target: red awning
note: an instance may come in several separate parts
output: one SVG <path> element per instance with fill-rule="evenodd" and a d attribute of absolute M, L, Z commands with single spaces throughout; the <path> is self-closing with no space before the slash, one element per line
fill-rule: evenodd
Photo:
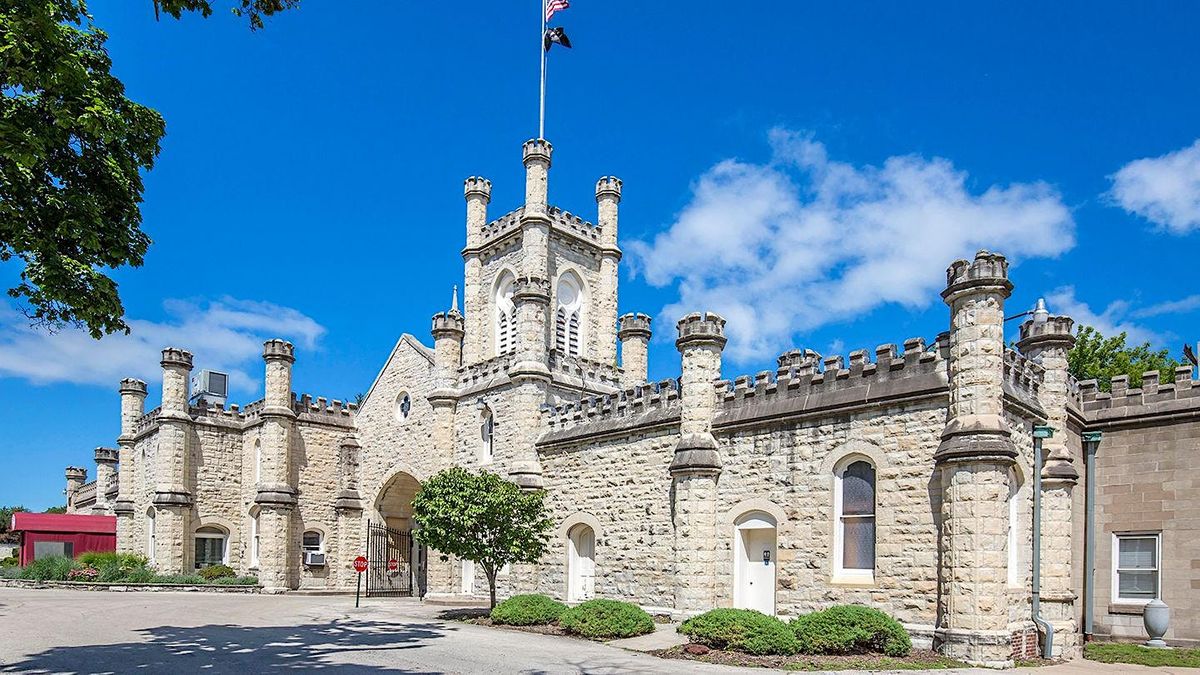
<path fill-rule="evenodd" d="M 66 514 L 45 514 L 37 513 L 17 512 L 13 514 L 12 531 L 21 531 L 110 534 L 115 536 L 116 530 L 116 516 L 98 515 Z"/>

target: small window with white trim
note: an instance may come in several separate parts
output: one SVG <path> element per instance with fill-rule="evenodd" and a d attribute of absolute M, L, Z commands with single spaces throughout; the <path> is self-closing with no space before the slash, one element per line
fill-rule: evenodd
<path fill-rule="evenodd" d="M 200 527 L 196 532 L 194 540 L 194 564 L 196 569 L 221 564 L 227 564 L 227 535 L 223 529 L 211 526 Z"/>
<path fill-rule="evenodd" d="M 320 531 L 310 530 L 303 533 L 302 546 L 303 551 L 314 553 L 322 553 L 324 544 L 322 533 Z"/>
<path fill-rule="evenodd" d="M 1113 534 L 1113 601 L 1125 603 L 1147 603 L 1159 597 L 1160 581 L 1160 573 L 1161 533 L 1139 533 L 1137 534 Z"/>
<path fill-rule="evenodd" d="M 869 583 L 874 580 L 876 528 L 875 506 L 876 474 L 875 468 L 866 458 L 855 456 L 842 461 L 835 470 L 834 483 L 835 538 L 834 543 L 834 576 L 836 580 L 843 581 Z"/>
<path fill-rule="evenodd" d="M 479 462 L 482 464 L 488 464 L 493 460 L 494 454 L 494 416 L 490 409 L 485 408 L 481 416 L 480 423 L 480 438 L 481 442 L 479 454 Z"/>
<path fill-rule="evenodd" d="M 1010 469 L 1008 473 L 1009 489 L 1007 502 L 1008 514 L 1008 521 L 1007 544 L 1008 548 L 1007 573 L 1007 580 L 1009 588 L 1020 588 L 1024 581 L 1024 575 L 1021 566 L 1021 547 L 1022 549 L 1020 522 L 1020 485 L 1016 473 Z"/>

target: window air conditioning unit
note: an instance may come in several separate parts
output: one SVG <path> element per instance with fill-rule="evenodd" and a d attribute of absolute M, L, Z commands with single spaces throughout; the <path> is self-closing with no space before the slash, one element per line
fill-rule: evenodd
<path fill-rule="evenodd" d="M 201 399 L 214 404 L 224 405 L 228 396 L 228 374 L 211 370 L 199 370 L 191 379 L 192 394 L 191 399 L 193 403 Z"/>
<path fill-rule="evenodd" d="M 312 551 L 304 551 L 304 566 L 321 567 L 326 566 L 325 553 Z"/>

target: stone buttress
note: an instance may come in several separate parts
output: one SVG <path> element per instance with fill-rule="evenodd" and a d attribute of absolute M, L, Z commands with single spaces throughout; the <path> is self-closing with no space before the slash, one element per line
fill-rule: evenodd
<path fill-rule="evenodd" d="M 110 448 L 99 447 L 94 450 L 94 457 L 96 464 L 96 483 L 95 502 L 92 508 L 92 513 L 98 515 L 114 515 L 114 504 L 109 501 L 109 491 L 118 474 L 119 450 Z"/>

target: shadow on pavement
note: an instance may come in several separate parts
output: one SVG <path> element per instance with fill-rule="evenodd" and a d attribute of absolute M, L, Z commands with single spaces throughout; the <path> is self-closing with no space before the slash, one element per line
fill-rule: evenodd
<path fill-rule="evenodd" d="M 0 667 L 0 672 L 49 673 L 65 672 L 82 673 L 234 673 L 245 675 L 283 669 L 318 670 L 333 672 L 420 672 L 391 667 L 356 663 L 355 654 L 360 653 L 386 658 L 387 651 L 418 649 L 452 629 L 435 623 L 401 624 L 348 619 L 288 626 L 251 627 L 227 625 L 209 625 L 197 627 L 159 627 L 140 630 L 146 640 L 119 644 L 55 647 Z"/>

